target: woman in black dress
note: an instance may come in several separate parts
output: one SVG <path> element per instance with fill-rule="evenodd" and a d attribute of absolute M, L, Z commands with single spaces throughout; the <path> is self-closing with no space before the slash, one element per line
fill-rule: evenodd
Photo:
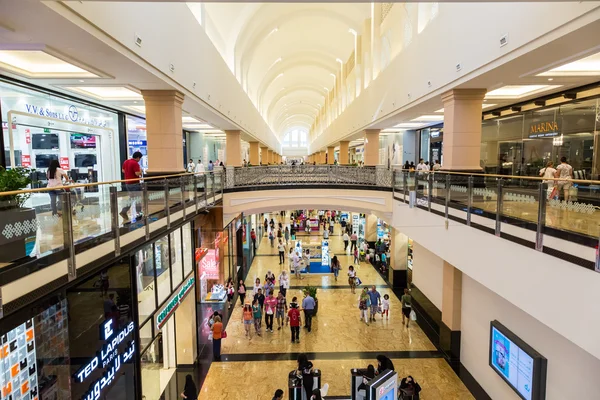
<path fill-rule="evenodd" d="M 307 358 L 306 354 L 302 353 L 297 357 L 298 367 L 298 372 L 302 375 L 303 383 L 303 387 L 305 391 L 307 400 L 311 398 L 313 391 L 313 385 L 314 383 L 312 373 L 313 364 Z"/>

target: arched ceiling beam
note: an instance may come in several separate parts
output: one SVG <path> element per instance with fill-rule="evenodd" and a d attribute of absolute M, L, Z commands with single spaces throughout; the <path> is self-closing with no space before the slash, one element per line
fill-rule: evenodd
<path fill-rule="evenodd" d="M 304 83 L 287 87 L 279 92 L 274 96 L 269 105 L 267 109 L 267 116 L 270 116 L 277 105 L 280 102 L 290 95 L 298 91 L 306 91 L 313 92 L 321 97 L 326 97 L 327 93 L 323 86 L 313 85 Z M 321 100 L 319 104 L 324 103 L 324 100 Z M 289 99 L 286 101 L 297 101 L 295 100 Z"/>
<path fill-rule="evenodd" d="M 272 126 L 277 126 L 284 120 L 291 116 L 303 116 L 309 117 L 313 122 L 318 114 L 318 112 L 313 109 L 309 107 L 295 106 L 297 107 L 293 107 L 287 111 L 282 112 L 277 115 L 273 122 Z"/>

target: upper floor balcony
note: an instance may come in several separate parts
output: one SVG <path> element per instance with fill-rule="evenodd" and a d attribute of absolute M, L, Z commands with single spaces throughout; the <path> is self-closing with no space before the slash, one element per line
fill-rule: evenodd
<path fill-rule="evenodd" d="M 459 223 L 516 243 L 592 270 L 599 270 L 598 245 L 600 234 L 600 182 L 574 179 L 562 180 L 531 177 L 444 172 L 414 172 L 399 168 L 338 166 L 334 165 L 283 165 L 262 167 L 229 167 L 220 172 L 144 178 L 138 183 L 122 181 L 70 185 L 58 188 L 38 188 L 0 193 L 0 287 L 3 305 L 24 295 L 17 282 L 33 274 L 44 273 L 42 279 L 36 279 L 34 289 L 57 279 L 71 280 L 86 271 L 85 266 L 101 257 L 112 258 L 159 235 L 223 200 L 224 215 L 244 212 L 249 214 L 282 209 L 322 208 L 370 212 L 391 217 L 397 205 L 416 208 L 441 217 L 436 224 Z"/>

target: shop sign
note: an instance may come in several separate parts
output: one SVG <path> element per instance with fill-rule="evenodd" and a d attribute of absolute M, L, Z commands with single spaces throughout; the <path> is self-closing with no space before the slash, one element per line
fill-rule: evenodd
<path fill-rule="evenodd" d="M 60 161 L 59 161 L 61 169 L 66 170 L 68 170 L 70 167 L 69 157 L 60 157 Z"/>
<path fill-rule="evenodd" d="M 197 264 L 206 254 L 208 250 L 209 249 L 203 248 L 196 248 L 195 253 L 195 258 Z"/>
<path fill-rule="evenodd" d="M 71 122 L 75 122 L 100 127 L 107 127 L 108 124 L 106 120 L 102 120 L 93 118 L 85 118 L 80 112 L 78 108 L 74 105 L 64 105 L 65 109 L 62 111 L 57 111 L 51 108 L 25 103 L 25 108 L 27 113 L 38 115 L 44 117 L 52 118 Z"/>
<path fill-rule="evenodd" d="M 199 271 L 200 279 L 219 279 L 219 270 L 217 262 L 217 250 L 211 249 L 212 250 L 207 250 L 206 255 L 200 262 L 200 269 Z"/>
<path fill-rule="evenodd" d="M 147 140 L 128 140 L 128 146 L 134 146 L 132 147 L 139 146 L 147 146 Z"/>
<path fill-rule="evenodd" d="M 30 129 L 25 129 L 25 136 L 26 144 L 31 144 L 31 136 Z"/>
<path fill-rule="evenodd" d="M 101 378 L 96 381 L 91 383 L 90 388 L 82 398 L 84 400 L 99 400 L 104 389 L 108 387 L 114 380 L 118 376 L 118 372 L 123 364 L 132 361 L 135 350 L 135 340 L 128 341 L 125 350 L 119 353 L 119 347 L 133 332 L 135 328 L 134 322 L 130 322 L 126 327 L 115 333 L 114 319 L 106 319 L 100 326 L 100 340 L 106 341 L 98 353 L 86 364 L 77 371 L 74 375 L 74 380 L 78 383 L 84 383 L 96 369 L 106 369 Z"/>
<path fill-rule="evenodd" d="M 528 135 L 529 138 L 540 138 L 558 136 L 560 129 L 557 121 L 547 121 L 545 122 L 539 122 L 531 124 L 529 128 Z"/>
<path fill-rule="evenodd" d="M 328 241 L 322 241 L 321 254 L 322 258 L 321 263 L 322 266 L 329 266 L 329 256 L 328 245 Z"/>
<path fill-rule="evenodd" d="M 359 215 L 355 214 L 354 214 L 352 216 L 352 231 L 354 234 L 358 234 L 359 230 Z"/>
<path fill-rule="evenodd" d="M 22 167 L 31 167 L 31 156 L 29 155 L 22 154 L 21 157 L 21 163 Z"/>
<path fill-rule="evenodd" d="M 185 297 L 190 291 L 194 283 L 195 279 L 194 277 L 190 277 L 180 288 L 175 295 L 172 296 L 168 301 L 166 305 L 158 314 L 156 319 L 156 323 L 157 329 L 161 329 L 173 313 L 178 307 Z"/>

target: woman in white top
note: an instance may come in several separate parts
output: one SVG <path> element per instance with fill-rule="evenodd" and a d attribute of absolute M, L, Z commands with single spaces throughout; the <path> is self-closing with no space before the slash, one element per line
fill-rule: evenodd
<path fill-rule="evenodd" d="M 280 290 L 284 297 L 286 297 L 287 290 L 289 287 L 289 277 L 287 273 L 287 271 L 283 270 L 279 276 L 280 288 Z"/>
<path fill-rule="evenodd" d="M 253 289 L 253 294 L 256 295 L 258 294 L 258 290 L 261 289 L 262 289 L 262 287 L 261 283 L 260 278 L 257 277 L 255 280 L 255 281 Z"/>
<path fill-rule="evenodd" d="M 547 198 L 548 197 L 549 198 L 554 188 L 555 184 L 554 185 L 555 181 L 554 178 L 556 174 L 557 170 L 553 167 L 553 163 L 551 160 L 544 169 L 543 167 L 539 172 L 539 175 L 543 177 L 544 181 L 543 182 L 548 184 Z"/>
<path fill-rule="evenodd" d="M 351 293 L 355 293 L 356 283 L 356 273 L 353 266 L 349 266 L 348 277 L 348 282 L 351 288 Z"/>
<path fill-rule="evenodd" d="M 59 160 L 51 160 L 49 167 L 47 171 L 47 177 L 48 181 L 47 188 L 59 187 L 64 185 L 63 179 L 68 182 L 72 182 L 65 171 L 60 168 Z M 59 190 L 52 190 L 47 193 L 49 193 L 52 212 L 52 216 L 56 215 L 60 216 L 63 215 L 58 212 L 58 203 L 57 205 L 58 195 L 62 192 Z"/>

